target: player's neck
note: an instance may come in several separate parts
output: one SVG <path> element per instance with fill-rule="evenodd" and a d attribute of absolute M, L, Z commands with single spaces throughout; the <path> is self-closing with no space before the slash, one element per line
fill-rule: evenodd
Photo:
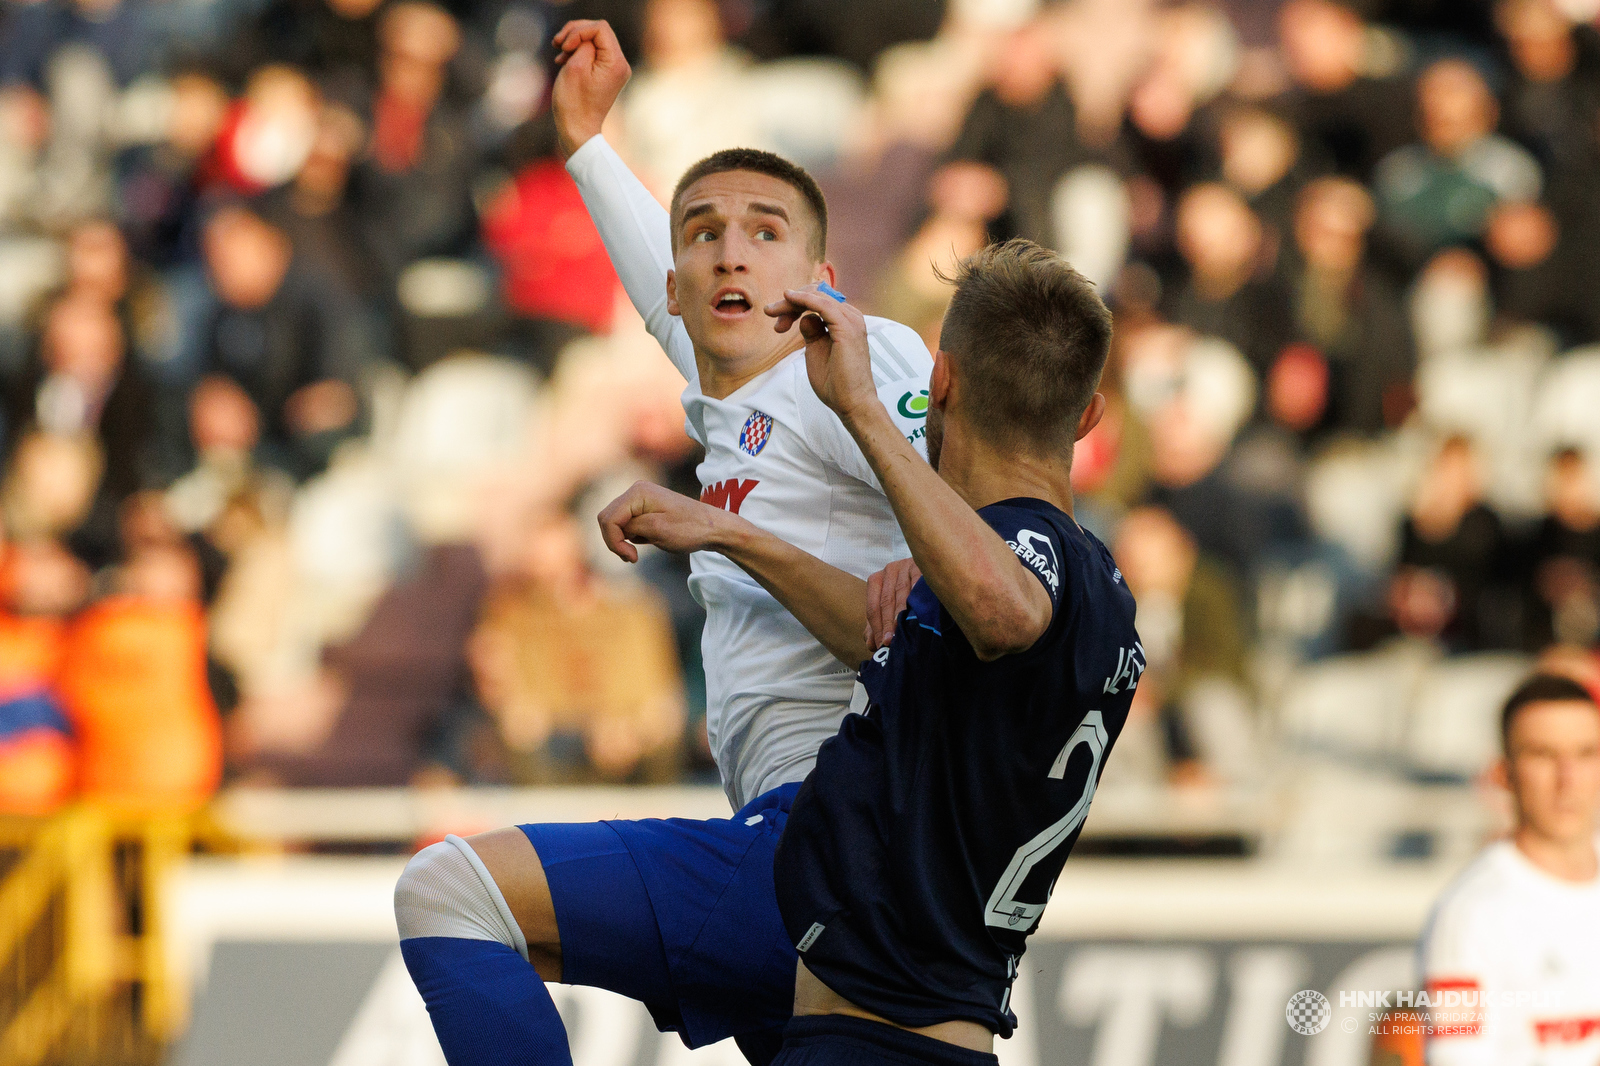
<path fill-rule="evenodd" d="M 1070 483 L 1071 455 L 1061 458 L 1044 458 L 1020 451 L 1000 451 L 966 433 L 951 432 L 947 429 L 940 449 L 939 474 L 974 510 L 1010 498 L 1029 497 L 1050 503 L 1069 515 L 1073 515 L 1073 500 Z"/>
<path fill-rule="evenodd" d="M 795 330 L 792 337 L 777 337 L 781 342 L 771 350 L 732 357 L 708 354 L 696 344 L 694 351 L 700 382 L 700 393 L 711 399 L 724 399 L 772 368 L 803 346 L 799 331 Z"/>
<path fill-rule="evenodd" d="M 1600 877 L 1600 856 L 1597 852 L 1593 835 L 1585 835 L 1570 839 L 1554 838 L 1537 832 L 1533 827 L 1525 825 L 1517 829 L 1513 838 L 1515 846 L 1525 859 L 1539 870 L 1558 880 L 1575 883 L 1589 883 Z"/>

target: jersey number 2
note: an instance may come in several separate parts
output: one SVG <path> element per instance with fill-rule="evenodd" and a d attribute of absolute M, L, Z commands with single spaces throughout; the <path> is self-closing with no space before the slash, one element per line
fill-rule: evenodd
<path fill-rule="evenodd" d="M 1035 867 L 1065 844 L 1086 818 L 1097 784 L 1100 766 L 1108 739 L 1101 711 L 1089 712 L 1052 764 L 1048 777 L 1059 780 L 1064 778 L 1069 757 L 1079 745 L 1086 745 L 1092 755 L 1081 796 L 1065 816 L 1020 847 L 1013 857 L 988 901 L 985 910 L 985 925 L 1027 934 L 1036 925 L 1054 888 L 1053 880 L 1041 902 L 1024 902 L 1016 898 Z"/>

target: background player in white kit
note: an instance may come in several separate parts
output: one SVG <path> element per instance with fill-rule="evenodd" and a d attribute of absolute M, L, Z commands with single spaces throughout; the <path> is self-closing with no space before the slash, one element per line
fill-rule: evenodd
<path fill-rule="evenodd" d="M 1600 1061 L 1600 842 L 1596 836 L 1600 793 L 1600 709 L 1585 688 L 1566 678 L 1538 674 L 1519 687 L 1506 704 L 1501 722 L 1506 757 L 1497 772 L 1515 801 L 1517 822 L 1512 838 L 1489 846 L 1441 897 L 1422 942 L 1422 967 L 1431 1001 L 1451 991 L 1463 994 L 1461 1006 L 1435 1006 L 1427 1053 L 1428 1066 L 1596 1066 Z"/>
<path fill-rule="evenodd" d="M 519 826 L 434 845 L 413 858 L 395 891 L 403 953 L 452 1066 L 570 1062 L 564 1029 L 541 979 L 595 985 L 638 999 L 692 1048 L 733 1036 L 754 1063 L 775 1055 L 792 1005 L 796 956 L 777 910 L 771 860 L 794 793 L 847 710 L 868 630 L 868 577 L 910 554 L 887 500 L 855 442 L 808 384 L 799 314 L 784 292 L 831 286 L 836 278 L 825 259 L 826 205 L 806 172 L 774 155 L 742 149 L 716 153 L 681 178 L 668 216 L 598 134 L 630 71 L 605 23 L 573 22 L 556 37 L 564 65 L 553 94 L 562 151 L 631 299 L 688 384 L 683 397 L 690 435 L 704 447 L 701 503 L 677 497 L 686 507 L 731 510 L 772 536 L 759 557 L 740 560 L 760 575 L 814 555 L 841 571 L 826 613 L 850 620 L 823 645 L 750 574 L 719 554 L 695 553 L 690 588 L 706 609 L 707 729 L 734 818 Z M 914 331 L 883 319 L 869 319 L 870 363 L 879 397 L 919 452 L 931 359 Z M 613 516 L 660 489 L 638 485 L 609 509 Z"/>

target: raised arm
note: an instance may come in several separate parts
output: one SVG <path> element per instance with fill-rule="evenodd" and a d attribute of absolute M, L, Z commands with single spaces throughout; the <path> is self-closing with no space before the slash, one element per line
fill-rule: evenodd
<path fill-rule="evenodd" d="M 736 563 L 765 588 L 834 656 L 853 669 L 869 656 L 868 583 L 793 546 L 740 517 L 647 482 L 638 482 L 602 512 L 598 519 L 608 548 L 629 563 L 638 561 L 636 544 L 648 543 L 673 552 L 715 551 Z"/>
<path fill-rule="evenodd" d="M 674 267 L 669 215 L 600 134 L 604 120 L 632 72 L 611 29 L 605 21 L 577 20 L 567 23 L 553 41 L 561 50 L 555 60 L 561 68 L 553 88 L 553 105 L 559 146 L 626 293 L 652 334 L 687 380 L 696 377 L 692 346 L 679 319 L 667 313 L 666 274 Z"/>
<path fill-rule="evenodd" d="M 798 321 L 805 337 L 808 376 L 818 397 L 834 411 L 859 445 L 889 499 L 917 566 L 943 607 L 951 614 L 979 658 L 986 661 L 1030 648 L 1047 629 L 1054 613 L 1050 595 L 995 531 L 918 453 L 886 411 L 873 382 L 864 317 L 858 309 L 812 292 L 793 290 L 766 311 L 777 318 L 785 302 L 812 312 Z"/>

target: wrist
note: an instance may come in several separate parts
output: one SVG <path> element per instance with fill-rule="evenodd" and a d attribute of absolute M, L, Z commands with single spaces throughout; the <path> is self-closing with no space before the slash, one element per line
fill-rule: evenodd
<path fill-rule="evenodd" d="M 720 508 L 710 508 L 710 532 L 708 538 L 707 548 L 731 559 L 738 557 L 749 544 L 750 534 L 754 528 L 748 521 Z"/>
<path fill-rule="evenodd" d="M 887 410 L 875 392 L 864 392 L 860 395 L 845 398 L 833 409 L 847 428 L 854 432 L 865 431 L 881 421 L 890 421 Z"/>
<path fill-rule="evenodd" d="M 558 124 L 557 129 L 558 148 L 564 161 L 568 160 L 587 144 L 601 133 L 601 126 L 584 124 L 580 126 L 570 126 Z"/>

